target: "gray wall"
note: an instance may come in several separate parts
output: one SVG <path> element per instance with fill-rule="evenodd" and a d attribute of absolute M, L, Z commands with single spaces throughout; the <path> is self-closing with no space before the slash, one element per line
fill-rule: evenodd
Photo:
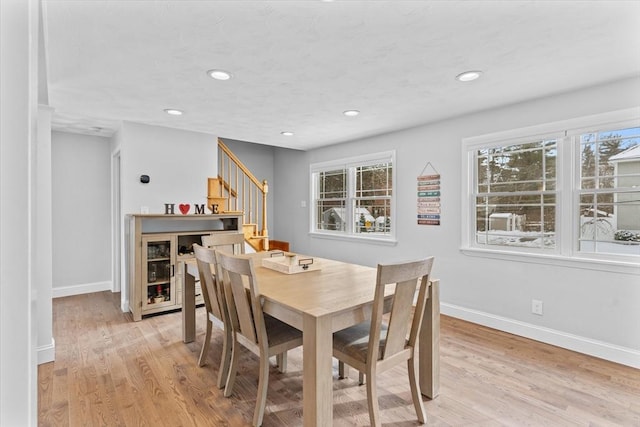
<path fill-rule="evenodd" d="M 110 163 L 111 159 L 110 142 L 108 138 L 53 131 L 52 136 L 52 239 L 53 265 L 53 296 L 55 297 L 99 290 L 111 289 L 111 211 L 110 188 Z"/>
<path fill-rule="evenodd" d="M 275 161 L 275 236 L 290 241 L 294 251 L 374 266 L 379 262 L 435 255 L 434 275 L 441 279 L 441 298 L 443 312 L 501 329 L 630 364 L 640 367 L 640 268 L 632 269 L 633 274 L 583 269 L 583 265 L 562 266 L 468 256 L 461 252 L 462 168 L 461 140 L 467 137 L 640 106 L 640 79 L 630 79 L 611 84 L 524 103 L 406 130 L 306 152 L 277 149 Z M 390 246 L 309 237 L 309 164 L 393 148 L 397 149 L 397 246 Z M 416 179 L 428 161 L 442 174 L 442 226 L 417 226 L 416 221 Z M 544 301 L 544 317 L 531 314 L 531 299 Z M 307 201 L 307 208 L 301 207 L 301 201 Z"/>
<path fill-rule="evenodd" d="M 278 236 L 274 235 L 274 194 L 285 189 L 278 189 L 274 188 L 275 152 L 275 147 L 228 139 L 224 138 L 220 138 L 253 174 L 257 179 L 261 181 L 266 179 L 269 186 L 269 192 L 267 196 L 267 224 L 270 239 L 282 240 Z"/>

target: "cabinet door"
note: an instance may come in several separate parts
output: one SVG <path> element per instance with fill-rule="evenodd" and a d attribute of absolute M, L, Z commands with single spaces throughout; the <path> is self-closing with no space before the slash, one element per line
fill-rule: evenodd
<path fill-rule="evenodd" d="M 168 234 L 164 235 L 143 236 L 142 241 L 142 289 L 141 295 L 143 312 L 157 312 L 174 308 L 177 297 L 175 282 L 176 248 L 175 250 L 176 241 L 175 236 Z"/>

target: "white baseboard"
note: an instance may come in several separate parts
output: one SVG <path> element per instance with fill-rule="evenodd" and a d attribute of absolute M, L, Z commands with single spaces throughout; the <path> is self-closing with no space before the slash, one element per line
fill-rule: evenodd
<path fill-rule="evenodd" d="M 60 287 L 52 287 L 52 297 L 54 298 L 63 297 L 88 293 L 104 291 L 108 290 L 112 290 L 112 281 L 105 281 L 103 282 L 99 282 L 91 283 Z"/>
<path fill-rule="evenodd" d="M 628 366 L 640 369 L 640 351 L 555 330 L 479 311 L 441 302 L 441 313 L 450 316 L 513 334 L 603 359 Z"/>
<path fill-rule="evenodd" d="M 51 343 L 37 348 L 37 361 L 38 365 L 41 364 L 51 362 L 55 360 L 55 338 L 51 338 Z"/>

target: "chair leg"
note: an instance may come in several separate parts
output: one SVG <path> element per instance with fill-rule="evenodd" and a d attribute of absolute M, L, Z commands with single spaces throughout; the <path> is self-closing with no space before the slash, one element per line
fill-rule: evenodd
<path fill-rule="evenodd" d="M 238 364 L 239 358 L 239 343 L 236 343 L 235 336 L 231 342 L 232 346 L 231 351 L 231 362 L 229 368 L 229 372 L 227 376 L 224 393 L 224 397 L 230 397 L 233 391 Z"/>
<path fill-rule="evenodd" d="M 371 367 L 368 367 L 366 375 L 367 375 L 367 384 L 366 384 L 370 419 L 371 427 L 379 427 L 381 426 L 378 401 L 377 388 L 376 373 L 372 371 Z"/>
<path fill-rule="evenodd" d="M 280 373 L 286 373 L 287 367 L 287 352 L 284 352 L 277 355 L 276 356 L 276 362 Z"/>
<path fill-rule="evenodd" d="M 359 385 L 361 386 L 363 385 L 365 381 L 364 380 L 364 373 L 360 371 L 359 372 Z"/>
<path fill-rule="evenodd" d="M 203 344 L 199 358 L 198 362 L 198 366 L 201 367 L 206 364 L 206 358 L 210 344 L 211 337 L 212 331 L 212 324 L 211 320 L 207 319 L 206 328 L 206 332 Z"/>
<path fill-rule="evenodd" d="M 416 412 L 418 420 L 423 425 L 426 421 L 426 415 L 423 403 L 420 389 L 419 384 L 417 380 L 418 374 L 418 365 L 414 352 L 414 357 L 410 358 L 407 362 L 407 366 L 409 375 L 409 379 L 412 397 Z"/>
<path fill-rule="evenodd" d="M 219 370 L 217 386 L 221 389 L 225 387 L 229 373 L 229 371 L 232 355 L 231 347 L 233 338 L 231 332 L 230 328 L 225 324 L 224 330 L 223 345 L 221 358 L 221 362 Z"/>
<path fill-rule="evenodd" d="M 338 378 L 341 379 L 347 378 L 349 375 L 349 366 L 347 365 L 343 362 L 339 360 L 338 363 Z"/>
<path fill-rule="evenodd" d="M 258 427 L 262 425 L 263 417 L 266 404 L 266 398 L 268 386 L 269 368 L 269 359 L 266 354 L 260 354 L 260 366 L 258 386 L 255 411 L 254 413 L 253 422 L 254 427 Z"/>

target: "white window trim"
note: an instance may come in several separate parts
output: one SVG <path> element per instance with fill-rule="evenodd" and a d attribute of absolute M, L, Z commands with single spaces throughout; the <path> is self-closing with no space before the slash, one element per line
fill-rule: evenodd
<path fill-rule="evenodd" d="M 640 126 L 640 107 L 571 119 L 462 139 L 462 180 L 461 203 L 462 209 L 461 222 L 462 240 L 460 250 L 465 255 L 516 261 L 631 274 L 636 275 L 640 274 L 640 263 L 637 256 L 613 255 L 598 253 L 582 253 L 578 251 L 578 229 L 575 225 L 573 214 L 579 205 L 578 194 L 575 185 L 580 170 L 577 163 L 575 137 L 589 131 L 621 127 Z M 558 169 L 557 173 L 556 240 L 556 251 L 534 252 L 527 248 L 489 248 L 475 244 L 475 230 L 470 221 L 475 217 L 473 197 L 474 181 L 474 149 L 507 143 L 516 143 L 541 137 L 555 137 L 559 138 L 557 161 Z"/>
<path fill-rule="evenodd" d="M 396 173 L 397 167 L 395 149 L 383 152 L 371 153 L 330 161 L 319 162 L 310 164 L 310 204 L 309 222 L 310 226 L 308 234 L 312 237 L 327 239 L 349 241 L 387 245 L 397 245 L 396 219 L 397 215 L 396 208 Z M 315 202 L 316 198 L 316 192 L 314 174 L 320 172 L 335 168 L 338 169 L 343 168 L 348 169 L 355 166 L 361 166 L 369 164 L 373 164 L 387 160 L 391 158 L 392 166 L 392 193 L 390 203 L 392 215 L 391 216 L 391 233 L 386 236 L 370 236 L 357 233 L 353 233 L 339 232 L 327 230 L 318 230 L 315 228 L 317 223 Z M 347 179 L 352 179 L 349 175 Z"/>

